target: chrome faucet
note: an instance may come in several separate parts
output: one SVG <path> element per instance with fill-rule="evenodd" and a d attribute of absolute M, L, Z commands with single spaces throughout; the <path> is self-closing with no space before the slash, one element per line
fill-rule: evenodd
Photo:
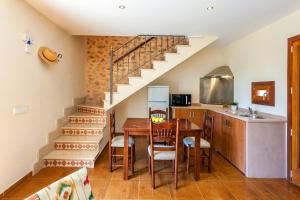
<path fill-rule="evenodd" d="M 251 115 L 253 115 L 253 111 L 251 107 L 248 107 L 249 113 Z"/>

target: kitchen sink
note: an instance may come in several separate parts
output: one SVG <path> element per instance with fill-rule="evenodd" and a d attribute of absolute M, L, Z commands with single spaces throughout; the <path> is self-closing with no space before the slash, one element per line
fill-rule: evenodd
<path fill-rule="evenodd" d="M 242 113 L 238 115 L 242 117 L 247 117 L 255 119 L 264 119 L 266 118 L 260 115 L 251 115 L 246 113 Z"/>
<path fill-rule="evenodd" d="M 248 114 L 239 114 L 239 116 L 244 117 L 250 117 L 250 115 Z"/>
<path fill-rule="evenodd" d="M 256 115 L 258 116 L 255 116 L 252 118 L 257 119 L 264 119 L 266 118 L 260 115 Z"/>

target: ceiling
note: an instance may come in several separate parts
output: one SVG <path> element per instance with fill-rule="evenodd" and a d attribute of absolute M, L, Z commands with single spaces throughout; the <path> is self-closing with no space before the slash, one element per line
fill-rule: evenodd
<path fill-rule="evenodd" d="M 64 29 L 72 35 L 126 35 L 149 34 L 178 34 L 191 36 L 210 35 L 215 35 L 219 37 L 218 44 L 223 45 L 238 39 L 245 35 L 258 29 L 300 8 L 300 0 L 25 0 L 31 5 L 56 24 Z M 208 11 L 207 6 L 214 6 L 214 10 Z M 120 9 L 119 5 L 125 5 L 126 9 Z"/>

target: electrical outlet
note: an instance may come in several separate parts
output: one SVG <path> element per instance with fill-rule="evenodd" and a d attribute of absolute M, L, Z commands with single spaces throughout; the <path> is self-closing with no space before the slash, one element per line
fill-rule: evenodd
<path fill-rule="evenodd" d="M 29 108 L 27 105 L 22 105 L 18 106 L 15 106 L 13 109 L 13 115 L 24 114 L 28 112 Z"/>

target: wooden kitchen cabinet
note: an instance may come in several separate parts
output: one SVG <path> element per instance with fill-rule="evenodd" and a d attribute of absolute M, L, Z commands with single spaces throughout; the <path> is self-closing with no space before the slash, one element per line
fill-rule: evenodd
<path fill-rule="evenodd" d="M 173 108 L 173 118 L 187 119 L 194 123 L 195 124 L 201 127 L 202 127 L 203 123 L 204 115 L 206 111 L 205 109 L 200 109 L 182 108 Z"/>
<path fill-rule="evenodd" d="M 232 128 L 230 140 L 230 161 L 239 169 L 243 172 L 245 172 L 245 162 L 246 157 L 245 148 L 245 140 L 246 124 L 245 122 L 238 119 L 236 119 L 232 118 L 234 122 L 234 126 Z"/>
<path fill-rule="evenodd" d="M 245 142 L 246 122 L 211 110 L 202 109 L 180 108 L 173 108 L 173 118 L 189 119 L 191 121 L 201 127 L 203 126 L 203 122 L 205 111 L 209 115 L 214 117 L 213 148 L 221 154 L 241 171 L 245 173 L 245 161 L 246 157 L 245 148 Z"/>
<path fill-rule="evenodd" d="M 246 158 L 245 151 L 245 122 L 242 121 L 225 115 L 223 115 L 222 118 L 222 131 L 220 139 L 221 140 L 221 144 L 220 153 L 225 157 L 234 165 L 243 172 L 245 172 L 245 156 Z"/>

